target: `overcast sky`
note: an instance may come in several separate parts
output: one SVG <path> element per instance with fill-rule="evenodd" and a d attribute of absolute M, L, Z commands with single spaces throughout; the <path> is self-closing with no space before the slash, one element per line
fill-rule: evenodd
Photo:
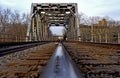
<path fill-rule="evenodd" d="M 82 12 L 89 16 L 109 16 L 117 20 L 120 20 L 120 0 L 0 0 L 0 6 L 7 8 L 12 8 L 20 11 L 21 12 L 30 12 L 31 3 L 78 3 L 78 7 L 79 13 Z"/>
<path fill-rule="evenodd" d="M 51 26 L 50 29 L 52 33 L 52 34 L 57 35 L 63 35 L 65 32 L 65 28 L 62 26 Z M 57 33 L 56 34 L 56 32 L 57 32 Z"/>
<path fill-rule="evenodd" d="M 78 11 L 79 13 L 82 12 L 88 16 L 100 16 L 105 17 L 103 16 L 108 16 L 116 20 L 119 20 L 120 22 L 120 0 L 0 0 L 0 6 L 3 8 L 11 8 L 11 9 L 20 11 L 22 14 L 22 12 L 26 12 L 30 13 L 31 5 L 31 3 L 77 3 L 78 5 Z M 57 34 L 61 35 L 64 29 L 63 28 L 59 28 L 53 27 L 52 29 L 52 33 L 55 34 L 59 33 Z M 58 31 L 55 31 L 56 30 Z"/>

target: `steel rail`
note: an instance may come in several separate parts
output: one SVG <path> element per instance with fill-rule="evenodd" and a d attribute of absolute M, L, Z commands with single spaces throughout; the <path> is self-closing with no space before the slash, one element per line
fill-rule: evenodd
<path fill-rule="evenodd" d="M 47 43 L 49 42 L 39 42 L 37 43 L 32 43 L 20 45 L 18 45 L 10 47 L 3 49 L 5 48 L 1 49 L 0 50 L 0 57 L 8 54 L 20 51 L 30 48 L 40 45 Z"/>
<path fill-rule="evenodd" d="M 83 74 L 79 72 L 72 60 L 65 49 L 63 45 L 63 44 L 60 43 L 60 45 L 59 43 L 54 53 L 48 63 L 45 69 L 41 75 L 40 78 L 84 78 Z"/>

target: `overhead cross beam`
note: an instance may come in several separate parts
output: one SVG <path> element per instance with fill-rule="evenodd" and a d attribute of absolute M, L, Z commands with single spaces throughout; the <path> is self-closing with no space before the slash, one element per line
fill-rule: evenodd
<path fill-rule="evenodd" d="M 49 26 L 53 25 L 53 24 L 57 26 L 62 25 L 67 26 L 67 29 L 68 27 L 70 31 L 68 31 L 66 35 L 67 35 L 68 38 L 73 38 L 73 39 L 77 38 L 78 34 L 77 32 L 78 32 L 77 30 L 79 25 L 78 24 L 79 21 L 78 20 L 77 4 L 75 3 L 43 3 L 39 4 L 37 3 L 33 3 L 31 9 L 31 23 L 30 30 L 31 28 L 30 32 L 29 37 L 30 35 L 30 40 L 39 41 L 49 39 L 48 37 L 49 33 L 48 30 Z"/>

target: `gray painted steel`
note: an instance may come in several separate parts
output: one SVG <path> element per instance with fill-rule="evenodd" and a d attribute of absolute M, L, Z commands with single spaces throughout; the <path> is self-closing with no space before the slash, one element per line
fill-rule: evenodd
<path fill-rule="evenodd" d="M 49 27 L 53 25 L 58 26 L 63 25 L 66 29 L 66 33 L 63 35 L 66 35 L 68 41 L 69 40 L 78 40 L 78 37 L 80 37 L 79 25 L 79 21 L 78 12 L 77 3 L 33 3 L 31 7 L 31 23 L 29 27 L 28 28 L 28 34 L 27 32 L 28 40 L 31 41 L 40 41 L 53 40 L 52 35 L 50 32 Z"/>

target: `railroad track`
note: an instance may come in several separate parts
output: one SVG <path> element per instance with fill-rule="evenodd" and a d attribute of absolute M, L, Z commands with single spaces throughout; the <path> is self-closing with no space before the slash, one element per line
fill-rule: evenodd
<path fill-rule="evenodd" d="M 88 43 L 72 42 L 64 42 L 65 47 L 67 50 L 72 59 L 76 64 L 80 71 L 82 71 L 83 74 L 84 72 L 85 77 L 88 78 L 100 78 L 98 77 L 105 78 L 119 78 L 120 76 L 120 61 L 119 57 L 120 53 L 120 45 L 118 44 L 109 44 L 103 43 L 105 44 L 93 43 Z"/>
<path fill-rule="evenodd" d="M 79 72 L 77 68 L 71 59 L 63 45 L 59 43 L 59 44 L 56 49 L 47 66 L 46 67 L 46 68 L 40 78 L 84 78 L 83 74 Z"/>
<path fill-rule="evenodd" d="M 20 51 L 26 49 L 34 47 L 40 45 L 47 43 L 49 42 L 23 42 L 21 43 L 11 43 L 13 44 L 9 43 L 4 43 L 3 45 L 3 42 L 0 46 L 0 56 L 2 56 L 12 53 Z M 10 46 L 10 44 L 11 44 L 11 45 Z"/>
<path fill-rule="evenodd" d="M 84 78 L 83 74 L 79 72 L 77 68 L 72 60 L 64 47 L 60 42 L 57 46 L 57 48 L 55 43 L 47 43 L 49 44 L 44 44 L 40 46 L 35 47 L 29 50 L 28 48 L 28 50 L 14 53 L 8 54 L 4 56 L 0 57 L 0 58 L 2 61 L 0 63 L 0 70 L 3 70 L 1 71 L 0 72 L 0 76 L 3 77 L 25 77 L 30 78 L 28 77 L 37 78 L 68 78 Z"/>
<path fill-rule="evenodd" d="M 15 52 L 5 55 L 1 57 L 0 58 L 0 77 L 23 77 L 27 78 L 31 77 L 34 78 L 38 78 L 46 65 L 48 61 L 52 55 L 56 47 L 56 44 L 52 43 L 46 43 L 48 44 L 37 45 L 34 47 L 29 48 L 22 50 L 18 51 L 20 52 Z"/>
<path fill-rule="evenodd" d="M 118 56 L 119 58 L 120 49 L 119 45 L 115 44 L 116 45 L 107 44 L 89 43 L 68 42 L 63 42 L 63 44 L 59 43 L 56 47 L 56 43 L 52 42 L 53 43 L 44 43 L 40 45 L 39 43 L 38 43 L 34 45 L 28 45 L 33 47 L 31 47 L 24 49 L 18 51 L 20 52 L 13 52 L 6 55 L 0 57 L 0 76 L 3 77 L 25 77 L 30 78 L 28 77 L 37 78 L 101 78 L 99 77 L 106 78 L 115 78 L 120 77 L 120 62 Z"/>

